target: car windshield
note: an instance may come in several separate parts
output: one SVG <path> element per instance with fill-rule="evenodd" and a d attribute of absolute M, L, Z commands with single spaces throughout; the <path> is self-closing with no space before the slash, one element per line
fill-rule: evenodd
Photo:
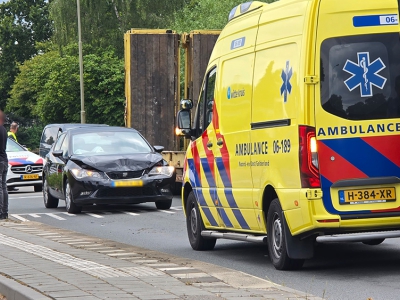
<path fill-rule="evenodd" d="M 115 155 L 124 154 L 147 153 L 152 152 L 151 148 L 145 140 L 138 133 L 133 131 L 131 132 L 125 131 L 117 132 L 102 131 L 104 132 L 94 132 L 78 134 L 74 134 L 72 137 L 72 148 L 73 154 L 79 155 L 83 154 L 96 155 Z"/>
<path fill-rule="evenodd" d="M 26 151 L 26 149 L 25 149 L 13 140 L 8 138 L 7 141 L 6 152 L 15 152 Z"/>

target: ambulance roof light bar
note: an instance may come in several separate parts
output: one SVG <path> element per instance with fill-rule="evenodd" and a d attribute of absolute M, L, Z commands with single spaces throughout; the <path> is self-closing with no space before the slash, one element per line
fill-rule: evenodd
<path fill-rule="evenodd" d="M 263 3 L 258 1 L 250 1 L 241 4 L 233 8 L 229 14 L 228 18 L 228 22 L 237 17 L 247 13 L 251 11 L 255 10 L 265 5 L 267 5 L 267 3 Z"/>

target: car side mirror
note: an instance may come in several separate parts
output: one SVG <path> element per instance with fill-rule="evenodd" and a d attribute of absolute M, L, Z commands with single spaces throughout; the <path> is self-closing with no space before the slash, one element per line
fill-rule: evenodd
<path fill-rule="evenodd" d="M 56 151 L 52 151 L 52 155 L 59 158 L 62 158 L 63 154 L 63 151 L 61 150 L 54 150 Z"/>
<path fill-rule="evenodd" d="M 177 120 L 176 133 L 177 136 L 184 136 L 188 138 L 191 138 L 191 131 L 192 133 L 191 126 L 191 115 L 189 110 L 180 110 L 178 112 L 176 120 Z"/>
<path fill-rule="evenodd" d="M 157 153 L 161 153 L 164 149 L 164 147 L 162 146 L 153 146 L 153 147 Z"/>
<path fill-rule="evenodd" d="M 180 102 L 180 109 L 183 110 L 191 110 L 193 108 L 193 104 L 192 100 L 188 99 L 182 99 Z"/>

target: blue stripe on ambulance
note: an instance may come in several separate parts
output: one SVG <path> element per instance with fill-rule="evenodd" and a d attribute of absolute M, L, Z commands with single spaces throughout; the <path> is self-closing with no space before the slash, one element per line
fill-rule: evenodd
<path fill-rule="evenodd" d="M 400 176 L 400 168 L 383 155 L 360 138 L 350 138 L 348 139 L 339 139 L 325 140 L 323 141 L 326 145 L 368 176 L 371 177 L 376 177 L 389 176 Z M 374 161 L 374 164 L 369 164 L 368 161 Z M 363 152 L 363 156 L 359 154 Z"/>
<path fill-rule="evenodd" d="M 221 157 L 217 157 L 216 159 L 216 163 L 223 183 L 225 187 L 230 188 L 232 187 L 232 185 L 226 170 L 224 165 L 223 160 Z"/>
<path fill-rule="evenodd" d="M 211 172 L 211 171 L 207 158 L 203 158 L 200 160 L 202 165 L 203 169 L 204 172 L 209 185 L 209 187 L 216 187 L 216 183 L 214 178 Z"/>
<path fill-rule="evenodd" d="M 232 185 L 224 165 L 223 162 L 222 158 L 217 157 L 216 160 L 217 167 L 225 188 L 224 191 L 229 207 L 231 208 L 239 224 L 242 228 L 243 229 L 250 229 L 241 212 L 238 208 L 237 204 L 235 200 L 231 189 Z"/>
<path fill-rule="evenodd" d="M 235 208 L 232 210 L 240 226 L 244 229 L 250 229 L 249 225 L 248 225 L 243 216 L 241 212 L 237 209 L 238 207 L 236 203 L 231 189 L 225 189 L 225 195 L 229 205 L 230 205 L 231 208 Z"/>

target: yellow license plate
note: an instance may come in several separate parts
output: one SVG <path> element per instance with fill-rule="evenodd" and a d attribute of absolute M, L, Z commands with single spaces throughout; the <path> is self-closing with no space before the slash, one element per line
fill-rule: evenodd
<path fill-rule="evenodd" d="M 396 201 L 396 193 L 395 188 L 391 187 L 389 188 L 377 188 L 369 189 L 343 190 L 339 191 L 339 202 L 342 204 L 350 204 L 371 203 L 379 203 L 391 201 Z"/>
<path fill-rule="evenodd" d="M 39 178 L 39 174 L 28 174 L 26 175 L 21 175 L 21 179 L 24 180 L 40 179 Z"/>
<path fill-rule="evenodd" d="M 112 181 L 111 186 L 114 187 L 142 187 L 143 185 L 143 181 L 141 180 L 131 180 L 133 181 L 126 180 L 122 180 L 120 181 Z"/>

